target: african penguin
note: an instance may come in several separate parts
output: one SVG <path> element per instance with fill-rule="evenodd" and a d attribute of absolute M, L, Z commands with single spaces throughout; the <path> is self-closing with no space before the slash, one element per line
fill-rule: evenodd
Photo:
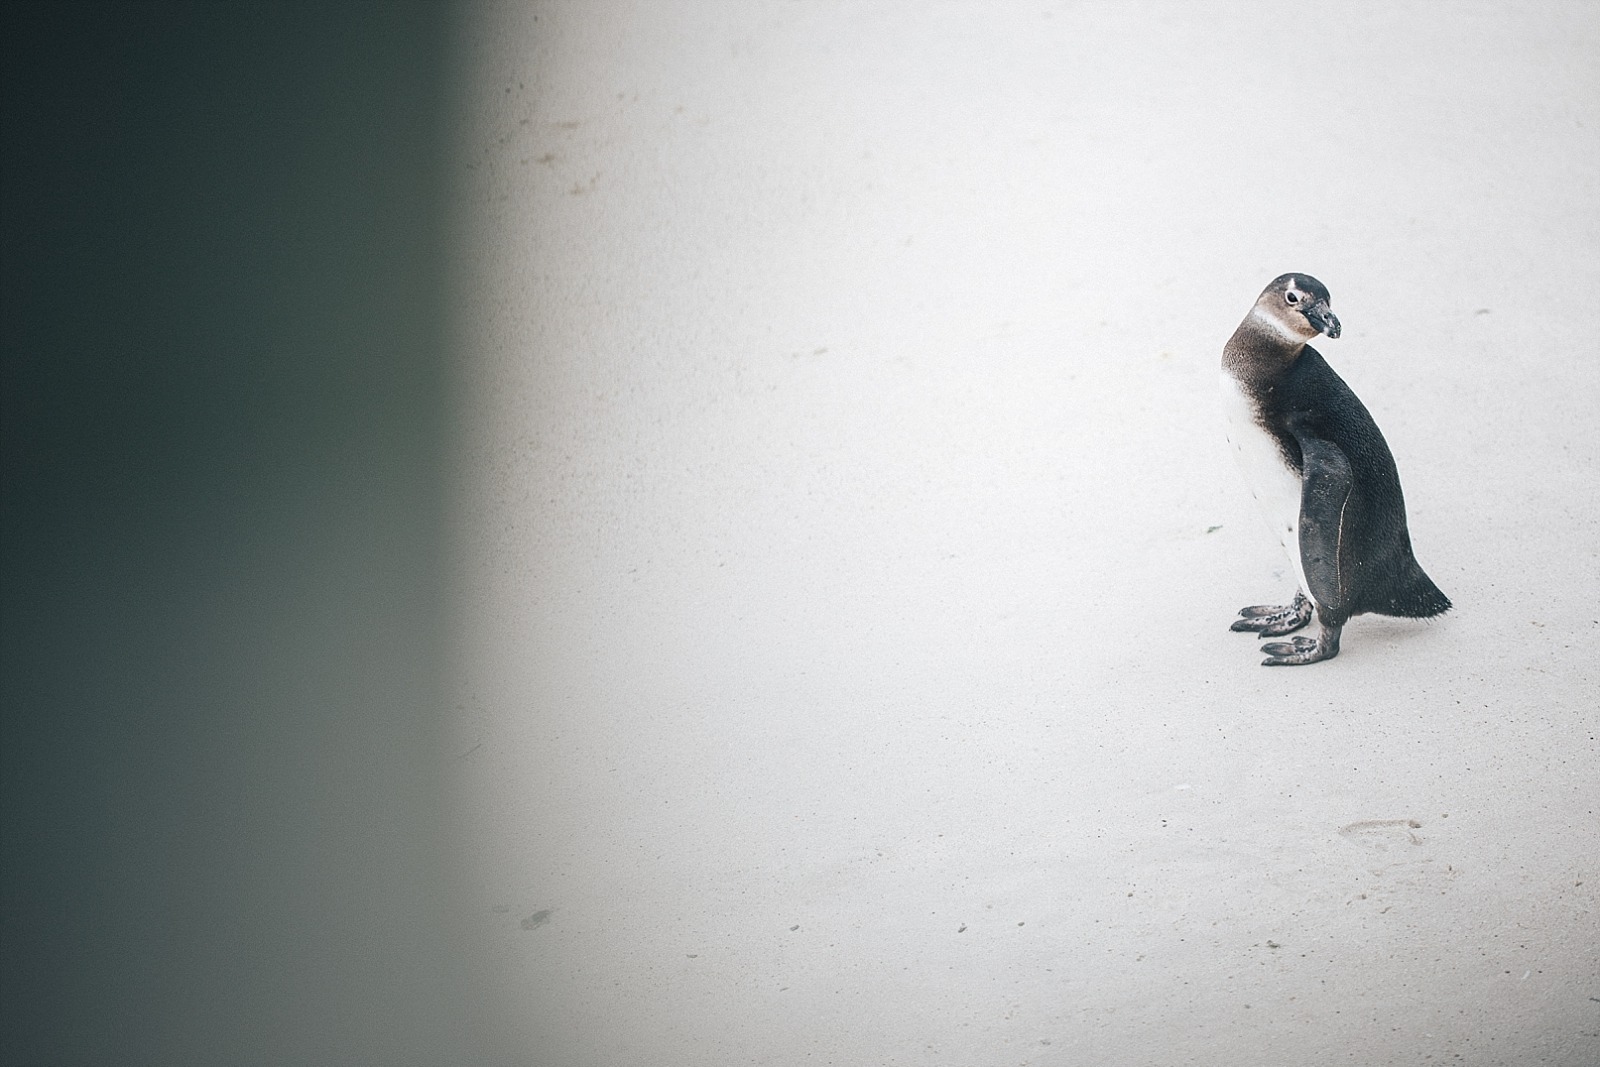
<path fill-rule="evenodd" d="M 1366 613 L 1419 618 L 1437 616 L 1452 604 L 1420 568 L 1413 555 L 1397 468 L 1386 442 L 1365 406 L 1308 341 L 1319 334 L 1339 338 L 1341 328 L 1324 285 L 1307 274 L 1284 274 L 1267 286 L 1223 349 L 1221 382 L 1230 445 L 1251 489 L 1290 558 L 1299 587 L 1290 605 L 1244 607 L 1230 629 L 1281 637 L 1305 626 L 1315 613 L 1320 633 L 1262 645 L 1267 666 L 1308 664 L 1337 656 L 1342 625 L 1353 616 Z"/>

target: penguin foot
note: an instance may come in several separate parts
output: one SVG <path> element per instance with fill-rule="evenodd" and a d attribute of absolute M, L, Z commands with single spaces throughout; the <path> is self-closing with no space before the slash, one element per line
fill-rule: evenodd
<path fill-rule="evenodd" d="M 1255 632 L 1263 636 L 1281 636 L 1302 628 L 1310 621 L 1313 611 L 1311 601 L 1298 591 L 1291 604 L 1282 606 L 1260 605 L 1245 607 L 1239 610 L 1240 618 L 1233 622 L 1230 629 L 1236 632 Z"/>
<path fill-rule="evenodd" d="M 1325 630 L 1321 637 L 1314 639 L 1297 635 L 1286 642 L 1270 642 L 1260 647 L 1269 656 L 1261 662 L 1263 666 L 1305 665 L 1332 658 L 1338 654 L 1339 647 L 1337 633 L 1329 640 Z"/>

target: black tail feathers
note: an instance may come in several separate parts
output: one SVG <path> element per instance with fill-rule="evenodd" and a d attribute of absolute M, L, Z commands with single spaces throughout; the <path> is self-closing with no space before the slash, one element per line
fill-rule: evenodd
<path fill-rule="evenodd" d="M 1408 571 L 1390 585 L 1382 605 L 1374 609 L 1378 614 L 1412 618 L 1430 618 L 1441 614 L 1453 607 L 1450 600 L 1412 560 Z"/>

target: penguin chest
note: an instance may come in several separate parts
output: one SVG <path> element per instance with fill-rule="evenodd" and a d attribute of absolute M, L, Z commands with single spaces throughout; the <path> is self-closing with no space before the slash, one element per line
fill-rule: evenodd
<path fill-rule="evenodd" d="M 1288 557 L 1301 590 L 1311 597 L 1300 556 L 1299 537 L 1302 485 L 1300 473 L 1291 466 L 1274 437 L 1261 426 L 1254 401 L 1230 374 L 1223 370 L 1221 377 L 1222 404 L 1229 448 L 1242 473 L 1247 486 Z"/>

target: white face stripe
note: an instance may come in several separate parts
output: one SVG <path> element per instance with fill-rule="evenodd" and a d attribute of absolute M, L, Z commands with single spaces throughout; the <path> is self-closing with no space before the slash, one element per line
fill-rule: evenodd
<path fill-rule="evenodd" d="M 1307 341 L 1313 334 L 1295 330 L 1288 323 L 1257 305 L 1249 312 L 1249 318 L 1257 324 L 1289 342 L 1298 345 Z"/>

